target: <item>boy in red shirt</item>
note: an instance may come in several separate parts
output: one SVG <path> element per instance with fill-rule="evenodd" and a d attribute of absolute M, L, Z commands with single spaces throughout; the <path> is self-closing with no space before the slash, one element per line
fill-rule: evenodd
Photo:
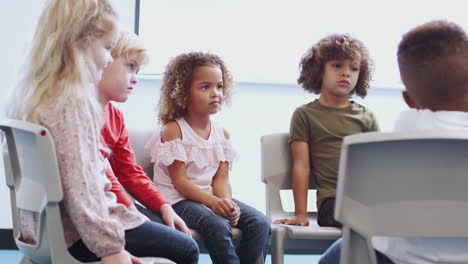
<path fill-rule="evenodd" d="M 143 46 L 136 35 L 128 32 L 122 32 L 119 40 L 111 52 L 113 61 L 104 71 L 98 87 L 98 98 L 104 110 L 104 124 L 101 133 L 104 144 L 107 149 L 102 152 L 108 160 L 110 165 L 105 173 L 112 182 L 112 191 L 116 194 L 118 202 L 125 205 L 131 210 L 140 211 L 154 222 L 159 223 L 162 229 L 170 229 L 165 231 L 172 241 L 166 241 L 162 238 L 158 238 L 161 242 L 161 247 L 170 247 L 174 250 L 177 239 L 188 239 L 192 240 L 190 231 L 183 220 L 174 212 L 171 206 L 164 198 L 136 161 L 134 153 L 130 143 L 122 112 L 112 105 L 111 101 L 125 102 L 137 82 L 136 76 L 141 66 L 146 64 L 148 60 L 147 50 Z M 138 209 L 130 198 L 126 195 L 125 190 L 147 208 L 137 205 Z M 186 236 L 174 228 L 176 227 L 182 231 Z"/>

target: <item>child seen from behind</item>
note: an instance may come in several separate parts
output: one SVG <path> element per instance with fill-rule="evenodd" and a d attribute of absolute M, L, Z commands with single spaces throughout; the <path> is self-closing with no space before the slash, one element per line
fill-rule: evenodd
<path fill-rule="evenodd" d="M 411 109 L 401 112 L 395 123 L 395 131 L 468 131 L 468 36 L 463 28 L 453 23 L 445 21 L 431 21 L 412 29 L 403 36 L 398 48 L 397 56 L 401 79 L 405 87 L 402 97 Z M 468 239 L 464 238 L 395 237 L 373 237 L 372 242 L 376 255 L 378 264 L 403 264 L 407 263 L 430 264 L 463 264 L 468 262 Z M 336 264 L 340 263 L 341 240 L 338 240 L 324 253 L 319 264 Z"/>

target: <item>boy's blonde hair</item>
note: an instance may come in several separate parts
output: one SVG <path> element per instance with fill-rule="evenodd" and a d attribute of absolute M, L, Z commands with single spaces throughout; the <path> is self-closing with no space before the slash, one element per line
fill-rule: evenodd
<path fill-rule="evenodd" d="M 224 94 L 223 104 L 229 104 L 231 101 L 233 83 L 231 75 L 222 59 L 218 56 L 213 54 L 200 52 L 190 52 L 178 56 L 171 60 L 167 66 L 165 71 L 160 93 L 160 98 L 158 106 L 159 110 L 158 120 L 163 124 L 173 121 L 184 116 L 187 112 L 187 106 L 189 98 L 189 90 L 193 76 L 193 72 L 196 67 L 210 65 L 219 66 L 222 72 L 223 84 L 223 96 Z"/>
<path fill-rule="evenodd" d="M 111 52 L 113 58 L 124 57 L 125 59 L 135 61 L 139 67 L 143 66 L 147 64 L 149 60 L 149 56 L 148 51 L 144 46 L 140 39 L 136 34 L 126 31 L 122 31 L 119 39 L 117 43 Z"/>
<path fill-rule="evenodd" d="M 403 35 L 402 39 L 399 45 L 397 55 L 401 78 L 410 97 L 419 107 L 426 108 L 433 110 L 444 110 L 448 108 L 453 108 L 456 104 L 465 105 L 468 99 L 468 37 L 463 28 L 453 23 L 446 21 L 432 21 L 416 27 Z"/>
<path fill-rule="evenodd" d="M 95 85 L 91 84 L 92 76 L 96 75 L 90 67 L 92 59 L 85 50 L 95 41 L 118 29 L 116 22 L 118 17 L 110 0 L 49 0 L 38 22 L 31 49 L 24 66 L 24 75 L 13 92 L 7 112 L 8 117 L 36 123 L 40 123 L 42 108 L 54 106 L 59 109 L 65 105 L 68 100 L 77 100 L 90 104 L 96 113 L 100 110 L 96 98 L 96 90 Z"/>
<path fill-rule="evenodd" d="M 370 82 L 373 69 L 373 62 L 370 57 L 367 49 L 362 42 L 346 34 L 333 34 L 322 39 L 311 47 L 303 56 L 300 62 L 300 75 L 297 81 L 305 90 L 317 94 L 321 93 L 322 78 L 326 62 L 337 59 L 345 59 L 360 60 L 360 73 L 355 88 L 349 93 L 349 97 L 355 94 L 363 98 L 367 95 L 367 91 L 370 86 Z"/>

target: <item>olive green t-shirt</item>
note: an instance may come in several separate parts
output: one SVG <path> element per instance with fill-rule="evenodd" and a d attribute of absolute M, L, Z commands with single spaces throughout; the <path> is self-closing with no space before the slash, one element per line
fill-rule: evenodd
<path fill-rule="evenodd" d="M 336 196 L 336 188 L 341 145 L 343 137 L 348 135 L 379 130 L 376 119 L 372 112 L 363 106 L 355 102 L 350 106 L 342 108 L 329 107 L 321 104 L 316 100 L 312 102 L 298 107 L 293 114 L 291 121 L 290 129 L 289 144 L 293 141 L 304 141 L 308 143 L 311 172 L 312 181 L 316 183 L 317 191 L 317 209 L 319 209 L 323 201 L 327 198 Z"/>

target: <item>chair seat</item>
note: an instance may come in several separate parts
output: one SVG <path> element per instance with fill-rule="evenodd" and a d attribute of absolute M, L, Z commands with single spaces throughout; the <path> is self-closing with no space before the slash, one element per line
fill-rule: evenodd
<path fill-rule="evenodd" d="M 261 141 L 261 156 L 262 172 L 261 179 L 266 185 L 266 211 L 267 217 L 272 220 L 288 218 L 290 219 L 294 217 L 294 213 L 284 211 L 281 191 L 286 190 L 292 190 L 292 177 L 293 163 L 289 141 L 289 133 L 277 133 L 262 136 Z M 317 212 L 309 212 L 309 226 L 296 226 L 272 224 L 271 246 L 272 264 L 283 264 L 285 250 L 292 253 L 305 254 L 321 254 L 337 239 L 341 236 L 341 229 L 330 227 L 320 227 L 317 223 Z M 311 176 L 308 189 L 316 189 L 315 178 Z"/>
<path fill-rule="evenodd" d="M 287 237 L 300 239 L 302 238 L 306 239 L 310 238 L 319 239 L 338 239 L 341 235 L 341 229 L 333 227 L 322 227 L 317 224 L 317 219 L 315 211 L 314 213 L 309 213 L 309 226 L 298 226 L 278 224 L 273 224 L 272 227 L 273 229 L 280 226 L 286 229 Z M 285 213 L 281 215 L 276 215 L 273 219 L 290 218 L 294 217 L 294 213 Z"/>
<path fill-rule="evenodd" d="M 176 262 L 173 262 L 167 259 L 161 258 L 148 257 L 144 257 L 142 258 L 138 258 L 145 264 L 173 264 Z M 103 262 L 86 262 L 86 264 L 100 264 Z"/>
<path fill-rule="evenodd" d="M 173 264 L 176 263 L 167 259 L 161 258 L 153 258 L 147 257 L 149 258 L 140 258 L 141 261 L 145 264 Z"/>
<path fill-rule="evenodd" d="M 275 229 L 275 226 L 280 226 L 284 227 L 287 231 L 289 238 L 298 238 L 298 239 L 302 238 L 329 239 L 338 238 L 342 235 L 340 229 L 333 227 L 321 227 L 317 225 L 312 224 L 308 226 L 303 226 L 281 225 L 275 225 L 275 224 L 271 226 Z"/>

